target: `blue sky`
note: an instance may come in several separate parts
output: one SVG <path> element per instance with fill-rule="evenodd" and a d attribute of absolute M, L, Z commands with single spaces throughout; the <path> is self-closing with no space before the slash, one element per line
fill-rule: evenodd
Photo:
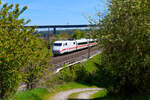
<path fill-rule="evenodd" d="M 8 3 L 12 3 L 14 4 L 19 3 L 21 7 L 26 6 L 28 6 L 28 9 L 20 16 L 26 19 L 31 19 L 31 21 L 29 25 L 58 25 L 75 24 L 88 24 L 88 20 L 87 16 L 95 16 L 96 12 L 96 8 L 97 9 L 100 11 L 102 11 L 106 9 L 105 0 L 2 0 L 3 3 L 8 2 Z"/>

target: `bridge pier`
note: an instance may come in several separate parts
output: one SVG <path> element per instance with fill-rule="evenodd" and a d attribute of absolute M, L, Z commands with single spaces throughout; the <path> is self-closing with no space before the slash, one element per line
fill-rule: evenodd
<path fill-rule="evenodd" d="M 57 35 L 56 34 L 56 27 L 54 27 L 53 30 L 53 34 Z"/>

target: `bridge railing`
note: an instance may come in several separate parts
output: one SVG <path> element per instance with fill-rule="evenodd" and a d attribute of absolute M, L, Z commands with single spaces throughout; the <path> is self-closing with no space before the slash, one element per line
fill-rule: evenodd
<path fill-rule="evenodd" d="M 53 34 L 57 34 L 56 33 L 57 28 L 84 28 L 93 27 L 97 25 L 90 25 L 92 24 L 87 25 L 83 24 L 85 25 L 44 25 L 36 26 L 36 28 L 37 29 L 46 29 L 50 30 L 50 28 L 53 29 Z M 30 27 L 35 27 L 35 26 L 29 26 Z M 25 26 L 25 27 L 29 27 L 27 26 Z"/>

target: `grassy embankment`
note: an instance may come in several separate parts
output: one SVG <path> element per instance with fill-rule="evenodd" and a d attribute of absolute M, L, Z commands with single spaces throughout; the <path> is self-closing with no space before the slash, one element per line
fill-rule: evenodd
<path fill-rule="evenodd" d="M 94 86 L 84 83 L 71 82 L 66 84 L 56 86 L 56 87 L 50 90 L 49 98 L 45 100 L 53 100 L 51 98 L 57 93 L 63 91 L 74 89 L 79 88 L 96 88 L 96 86 L 92 85 Z"/>
<path fill-rule="evenodd" d="M 99 66 L 101 62 L 100 61 L 99 56 L 101 55 L 98 55 L 93 58 L 87 61 L 82 63 L 83 64 L 78 64 L 71 68 L 67 68 L 61 71 L 59 75 L 61 76 L 60 79 L 62 79 L 64 81 L 68 82 L 68 80 L 73 81 L 75 81 L 79 83 L 79 84 L 83 84 L 87 87 L 91 87 L 92 86 L 105 88 L 109 86 L 110 83 L 109 82 L 110 79 L 107 78 L 107 76 L 105 76 L 105 71 Z M 127 98 L 127 97 L 120 96 L 119 94 L 114 94 L 116 95 L 110 94 L 108 93 L 106 89 L 105 89 L 98 92 L 91 96 L 91 100 L 128 100 L 150 100 L 150 95 L 145 95 L 147 94 L 141 95 L 134 95 Z M 69 87 L 66 83 L 66 87 L 62 88 L 56 88 L 60 91 L 56 91 L 55 93 L 66 90 L 66 88 L 70 89 L 67 87 L 81 88 L 78 85 L 74 86 L 70 84 Z M 80 93 L 75 93 L 70 96 L 71 98 L 74 97 L 74 98 Z M 73 99 L 68 99 L 71 100 Z"/>
<path fill-rule="evenodd" d="M 54 77 L 54 80 L 48 81 L 46 81 L 51 83 L 50 87 L 52 88 L 48 89 L 43 89 L 43 88 L 26 91 L 19 93 L 15 95 L 13 100 L 50 100 L 50 97 L 54 97 L 52 96 L 61 91 L 63 91 L 78 88 L 85 88 L 90 87 L 88 88 L 95 87 L 101 87 L 106 88 L 109 83 L 109 79 L 105 79 L 107 80 L 103 79 L 108 77 L 107 76 L 103 76 L 103 71 L 100 71 L 99 65 L 100 61 L 99 59 L 99 55 L 98 55 L 93 58 L 87 61 L 82 63 L 83 64 L 78 64 L 74 66 L 71 68 L 66 68 L 64 69 Z M 91 100 L 126 100 L 126 97 L 122 97 L 118 95 L 114 95 L 108 94 L 106 89 L 105 89 L 98 92 L 91 96 Z M 136 96 L 129 97 L 128 100 L 150 100 L 150 95 L 134 95 Z M 72 97 L 74 97 L 78 94 L 76 93 L 77 94 L 72 94 L 71 98 Z M 55 84 L 52 83 L 59 83 L 59 85 Z"/>
<path fill-rule="evenodd" d="M 50 89 L 43 88 L 39 88 L 31 90 L 23 91 L 19 93 L 16 93 L 12 99 L 8 99 L 11 100 L 50 100 L 50 97 L 54 97 L 52 96 L 59 92 L 62 91 L 73 89 L 78 88 L 86 88 L 90 87 L 93 88 L 97 86 L 89 86 L 88 84 L 86 85 L 85 83 L 81 84 L 83 83 L 70 82 L 70 83 L 59 85 L 56 86 Z"/>
<path fill-rule="evenodd" d="M 49 91 L 45 88 L 38 88 L 36 89 L 23 91 L 15 94 L 13 98 L 11 99 L 8 100 L 44 100 L 48 97 L 46 96 L 49 95 Z"/>
<path fill-rule="evenodd" d="M 86 84 L 88 83 L 82 82 L 63 82 L 63 84 L 54 86 L 55 87 L 51 86 L 53 88 L 48 89 L 44 88 L 39 88 L 31 90 L 21 91 L 23 92 L 16 93 L 12 99 L 8 99 L 11 100 L 45 100 L 49 97 L 53 96 L 56 93 L 61 91 L 73 89 L 78 88 L 84 88 L 91 87 L 95 87 L 97 86 Z M 88 61 L 86 62 L 82 65 L 86 65 L 84 66 L 88 65 L 88 67 L 86 67 L 89 72 L 91 72 L 93 69 L 93 71 L 97 69 L 98 68 L 94 67 L 90 69 L 89 66 L 92 66 L 91 60 L 89 63 Z M 63 70 L 65 73 L 66 69 L 68 71 L 66 73 L 70 74 L 69 77 L 73 77 L 71 76 L 71 72 L 68 72 L 69 70 L 69 68 L 62 70 L 62 74 L 63 74 Z M 57 75 L 56 75 L 55 79 L 56 78 L 60 79 L 58 77 L 62 76 L 61 75 L 61 74 Z M 61 80 L 60 78 L 61 81 L 66 81 L 63 79 Z M 56 79 L 58 82 L 59 80 Z M 96 60 L 95 57 L 94 59 Z M 55 80 L 54 78 L 54 82 Z M 51 81 L 53 82 L 53 80 Z"/>

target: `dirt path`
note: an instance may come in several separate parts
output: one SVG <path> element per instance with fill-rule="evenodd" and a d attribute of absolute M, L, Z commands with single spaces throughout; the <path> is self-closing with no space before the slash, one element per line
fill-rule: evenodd
<path fill-rule="evenodd" d="M 80 93 L 77 98 L 77 99 L 81 100 L 86 99 L 86 100 L 90 100 L 90 96 L 95 93 L 99 91 L 97 90 L 93 91 L 91 91 Z"/>
<path fill-rule="evenodd" d="M 83 93 L 79 94 L 77 98 L 80 99 L 85 99 L 83 98 L 89 99 L 91 98 L 89 98 L 90 96 L 90 95 L 98 91 L 104 89 L 102 88 L 77 88 L 79 89 L 74 89 L 66 91 L 61 92 L 56 94 L 55 96 L 50 99 L 53 100 L 67 100 L 68 96 L 74 93 L 82 92 L 85 91 L 85 93 Z M 88 92 L 87 93 L 87 91 L 88 91 Z"/>

